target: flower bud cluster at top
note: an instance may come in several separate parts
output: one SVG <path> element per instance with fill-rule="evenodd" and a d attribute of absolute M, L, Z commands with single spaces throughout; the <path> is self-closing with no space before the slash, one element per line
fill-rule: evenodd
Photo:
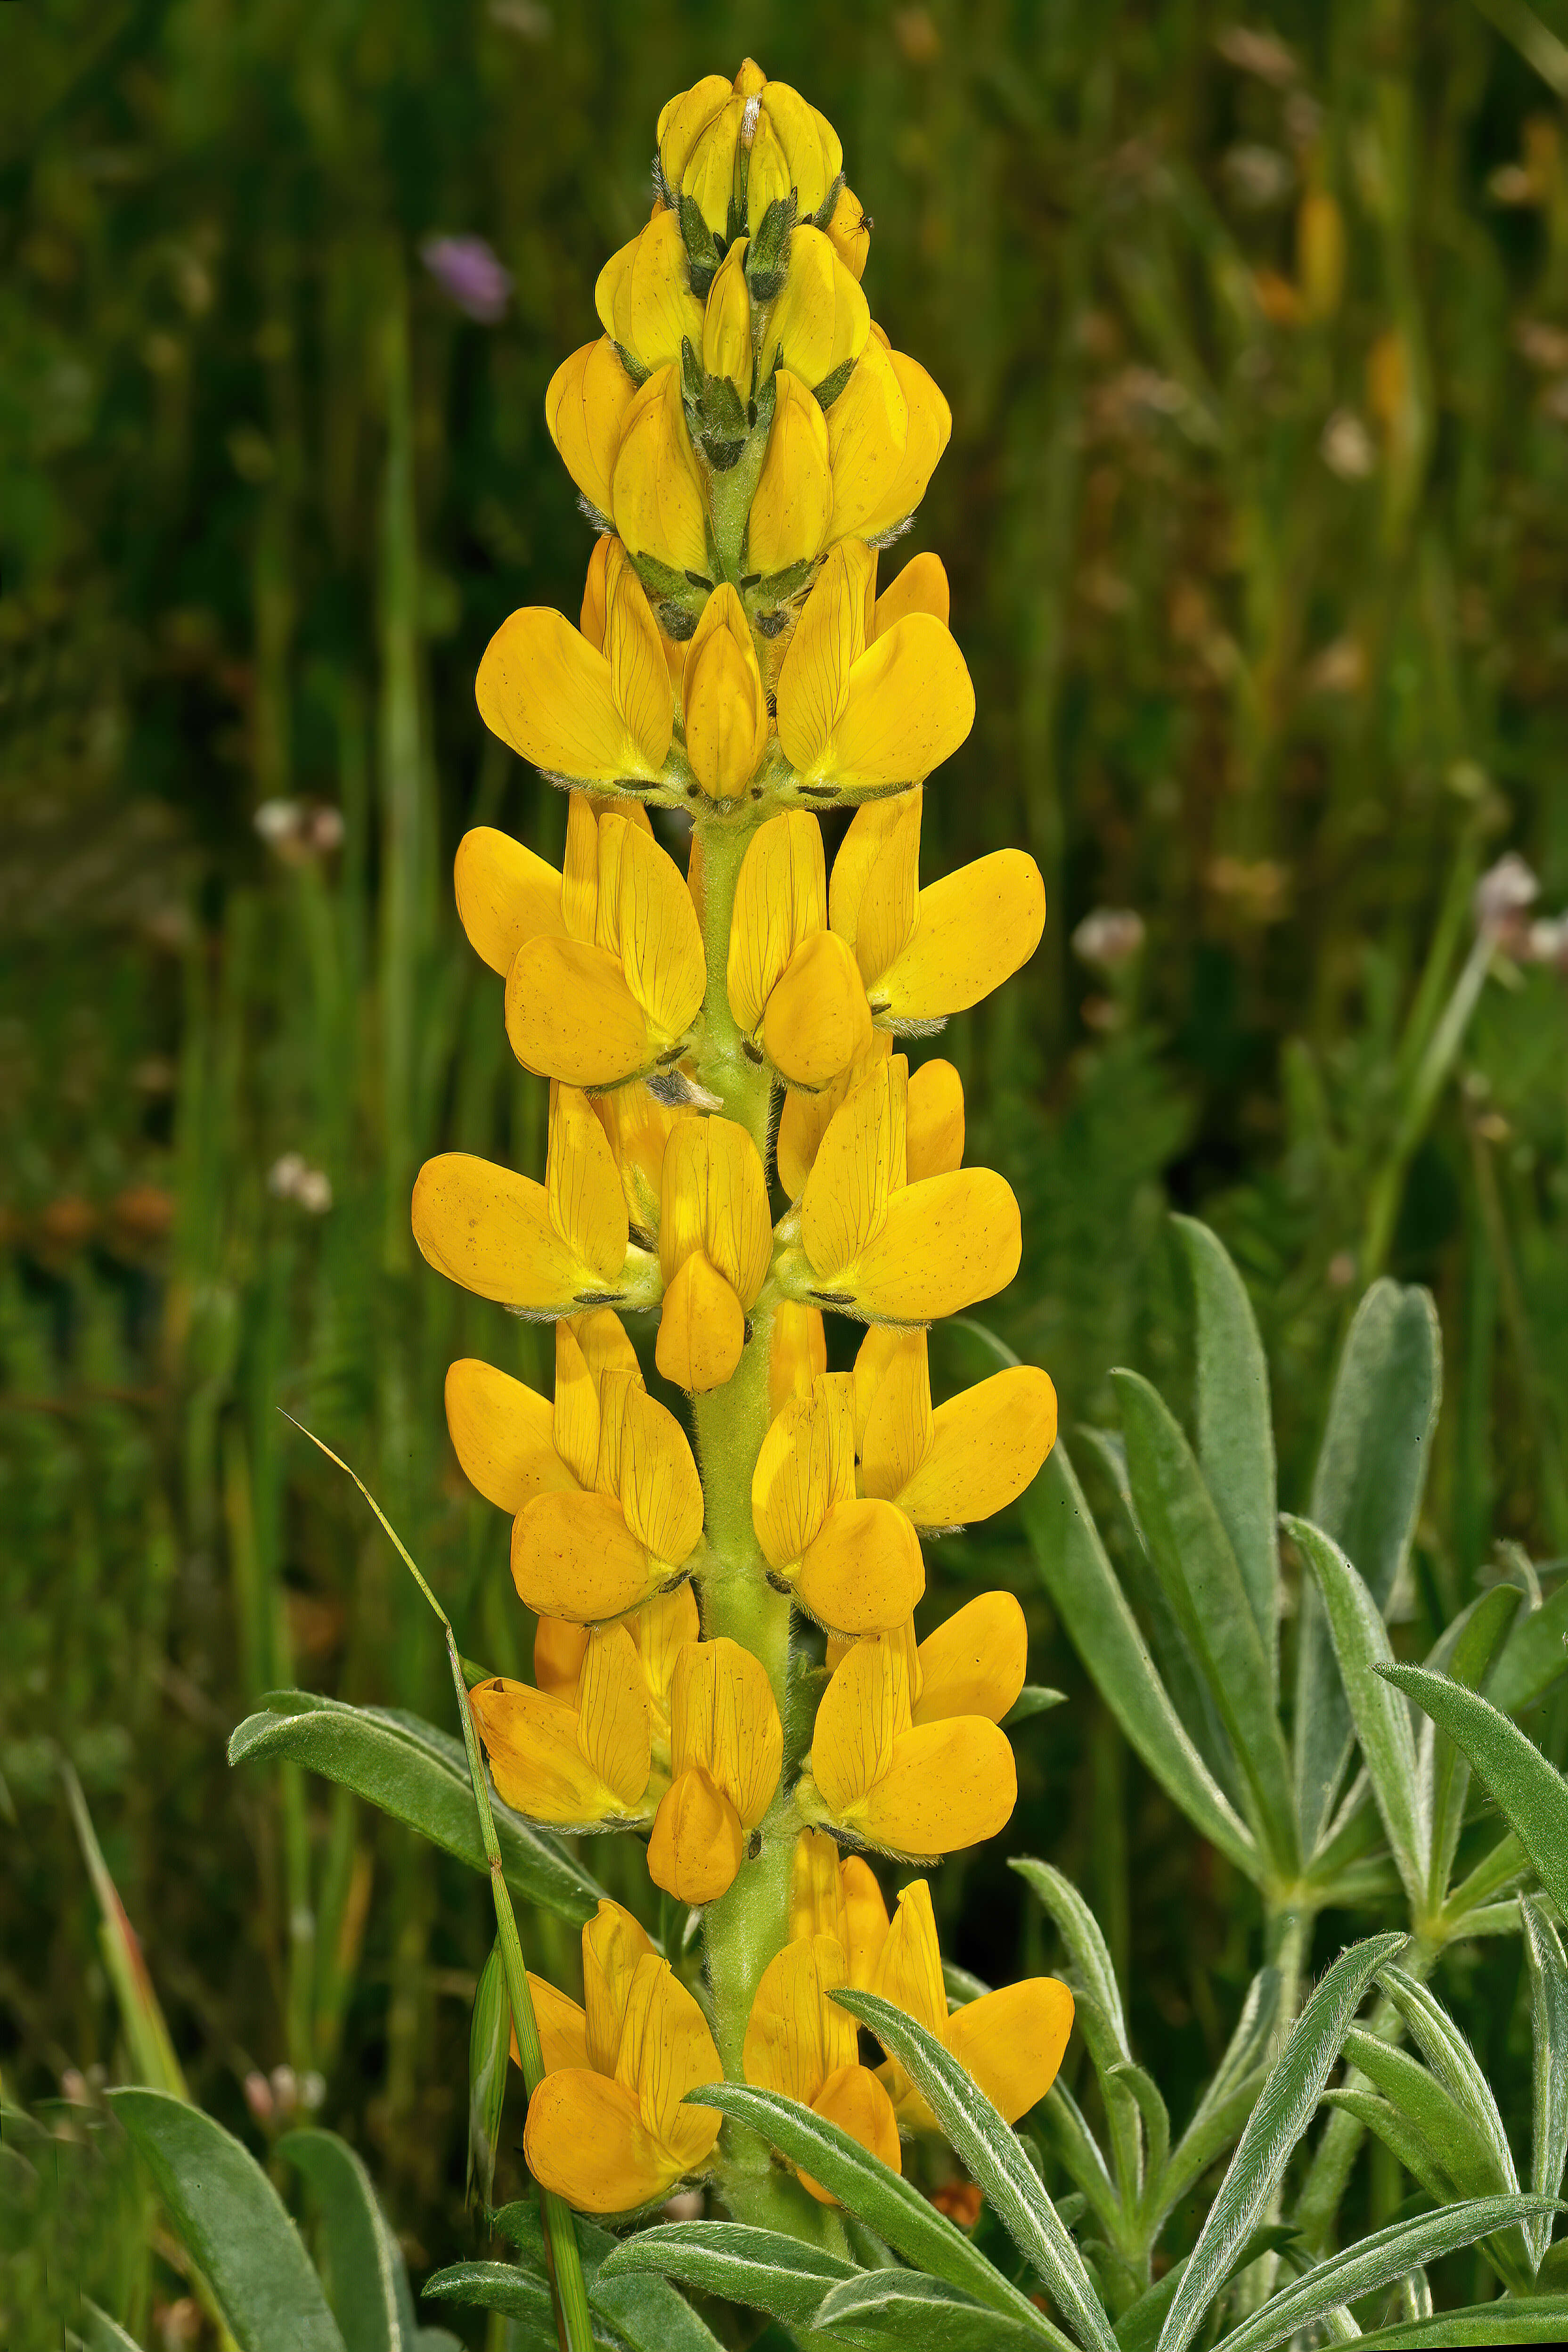
<path fill-rule="evenodd" d="M 948 406 L 923 368 L 889 346 L 860 290 L 870 226 L 844 180 L 839 140 L 814 107 L 747 61 L 733 82 L 710 76 L 663 110 L 649 224 L 604 268 L 595 294 L 604 333 L 559 367 L 546 396 L 550 429 L 597 531 L 578 625 L 541 607 L 512 614 L 484 654 L 477 697 L 487 725 L 572 795 L 561 869 L 498 830 L 468 834 L 456 860 L 457 906 L 473 949 L 503 979 L 506 1033 L 521 1066 L 551 1082 L 544 1181 L 458 1153 L 427 1162 L 415 1188 L 413 1230 L 427 1260 L 469 1290 L 555 1326 L 552 1398 L 476 1359 L 450 1367 L 446 1406 L 456 1454 L 475 1487 L 512 1519 L 512 1579 L 538 1622 L 532 1685 L 491 1676 L 471 1697 L 499 1794 L 530 1819 L 564 1830 L 641 1832 L 654 1884 L 701 1915 L 713 2024 L 630 1915 L 607 1901 L 584 1934 L 584 2006 L 536 1984 L 547 2080 L 530 2105 L 525 2150 L 535 2175 L 584 2210 L 635 2211 L 709 2163 L 720 2121 L 682 2095 L 728 2071 L 807 2102 L 897 2167 L 900 2132 L 933 2123 L 897 2066 L 866 2069 L 835 1990 L 868 1985 L 931 2028 L 1009 2116 L 1045 2095 L 1071 2023 L 1066 1989 L 1035 1979 L 948 2015 L 926 1882 L 905 1886 L 892 1924 L 862 1850 L 923 1865 L 999 1832 L 1016 1797 L 1005 1717 L 1025 1681 L 1026 1622 L 1010 1593 L 984 1594 L 921 1642 L 921 1537 L 986 1517 L 1018 1496 L 1054 1442 L 1057 1401 L 1045 1372 L 1019 1365 L 933 1407 L 925 1327 L 1000 1291 L 1020 1264 L 1018 1205 L 999 1175 L 964 1166 L 963 1090 L 952 1065 L 897 1049 L 986 996 L 1033 954 L 1046 915 L 1037 866 L 1011 848 L 921 887 L 922 782 L 969 733 L 974 700 L 934 555 L 879 580 L 880 551 L 910 519 L 950 434 Z M 683 1423 L 651 1394 L 622 1317 L 657 1313 L 656 1367 L 690 1399 L 702 1469 Z M 850 1369 L 829 1370 L 824 1309 L 868 1326 Z M 650 807 L 692 817 L 685 871 L 654 833 Z M 828 872 L 822 806 L 854 810 Z M 791 1636 L 806 1620 L 826 1638 L 821 1668 Z"/>

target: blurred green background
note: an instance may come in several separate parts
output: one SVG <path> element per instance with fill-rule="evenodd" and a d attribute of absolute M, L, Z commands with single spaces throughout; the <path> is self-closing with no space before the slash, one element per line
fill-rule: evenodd
<path fill-rule="evenodd" d="M 1104 1415 L 1108 1366 L 1132 1361 L 1179 1397 L 1187 1372 L 1165 1207 L 1214 1222 L 1252 1286 L 1277 1383 L 1283 1502 L 1300 1507 L 1336 1342 L 1366 1281 L 1385 1267 L 1437 1295 L 1447 1390 L 1401 1639 L 1415 1652 L 1484 1580 L 1568 1554 L 1568 6 L 1509 0 L 1300 0 L 1245 16 L 1203 0 L 972 0 L 906 7 L 600 0 L 40 0 L 0 8 L 0 2069 L 14 2097 L 115 2074 L 117 2021 L 58 1768 L 75 1763 L 197 2096 L 254 2137 L 279 2065 L 365 2151 L 417 2266 L 462 2252 L 468 2001 L 489 1940 L 485 1888 L 340 1790 L 225 1765 L 225 1736 L 265 1688 L 292 1683 L 449 1717 L 431 1622 L 351 1490 L 279 1418 L 280 1402 L 354 1463 L 433 1578 L 469 1652 L 510 1670 L 528 1654 L 500 1519 L 467 1490 L 447 1450 L 439 1383 L 452 1355 L 480 1352 L 548 1386 L 544 1338 L 430 1275 L 409 1241 L 406 1196 L 420 1159 L 452 1143 L 542 1172 L 543 1097 L 507 1054 L 495 983 L 463 945 L 450 906 L 449 856 L 466 824 L 493 821 L 558 854 L 565 805 L 480 729 L 471 683 L 488 634 L 519 604 L 577 604 L 591 541 L 542 425 L 551 371 L 593 332 L 595 272 L 646 217 L 655 119 L 666 95 L 750 52 L 828 113 L 875 228 L 866 284 L 875 315 L 950 394 L 954 436 L 907 545 L 941 551 L 980 706 L 973 738 L 927 794 L 928 874 L 1010 841 L 1039 859 L 1052 913 L 1034 964 L 943 1040 L 967 1083 L 972 1158 L 1002 1169 L 1025 1206 L 1025 1269 L 988 1319 L 1058 1381 L 1067 1427 Z M 1054 1623 L 1012 1514 L 934 1557 L 935 1615 L 981 1580 L 1014 1582 L 1031 1612 L 1031 1675 L 1073 1696 L 1019 1732 L 1021 1805 L 1005 1841 L 940 1875 L 944 1941 L 988 1979 L 1050 1962 L 1003 1855 L 1041 1853 L 1080 1880 L 1132 1968 L 1132 2029 L 1170 2093 L 1214 2061 L 1257 1953 L 1251 1900 L 1132 1763 Z M 1529 2103 L 1514 1943 L 1476 1962 L 1477 2042 Z M 420 251 L 437 236 L 484 237 L 513 280 L 499 320 L 468 317 Z M 599 1843 L 593 1865 L 644 1906 L 640 1858 Z M 571 1972 L 560 1936 L 525 1921 L 532 1963 Z M 1508 852 L 1525 863 L 1494 882 L 1478 949 L 1474 888 Z"/>

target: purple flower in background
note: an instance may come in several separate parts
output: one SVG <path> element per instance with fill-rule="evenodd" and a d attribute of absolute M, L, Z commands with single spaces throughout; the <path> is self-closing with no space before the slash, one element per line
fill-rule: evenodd
<path fill-rule="evenodd" d="M 484 238 L 475 236 L 431 236 L 420 244 L 420 258 L 451 300 L 467 315 L 480 323 L 494 324 L 504 316 L 512 287 L 512 278 Z"/>

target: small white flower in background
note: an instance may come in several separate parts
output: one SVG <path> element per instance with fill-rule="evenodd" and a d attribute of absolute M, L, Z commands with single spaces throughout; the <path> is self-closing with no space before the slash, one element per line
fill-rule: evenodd
<path fill-rule="evenodd" d="M 494 23 L 521 38 L 537 42 L 547 40 L 552 29 L 552 17 L 550 10 L 536 0 L 489 0 L 489 15 Z"/>
<path fill-rule="evenodd" d="M 299 2102 L 299 2084 L 294 2069 L 287 2063 L 280 2063 L 271 2071 L 270 2086 L 279 2116 L 284 2119 L 293 2113 Z"/>
<path fill-rule="evenodd" d="M 1513 955 L 1522 952 L 1529 941 L 1529 928 L 1525 920 L 1526 912 L 1539 894 L 1539 882 L 1522 857 L 1510 850 L 1479 880 L 1473 897 L 1473 910 L 1478 930 Z"/>
<path fill-rule="evenodd" d="M 1352 410 L 1342 407 L 1333 412 L 1326 422 L 1320 442 L 1321 454 L 1331 470 L 1345 481 L 1363 479 L 1373 471 L 1376 453 L 1369 430 L 1360 416 Z"/>
<path fill-rule="evenodd" d="M 324 2103 L 326 2093 L 325 2078 L 319 2071 L 310 2070 L 300 2076 L 299 2087 L 300 2105 L 308 2113 L 317 2113 Z"/>
<path fill-rule="evenodd" d="M 1529 959 L 1537 963 L 1552 966 L 1568 975 L 1568 912 L 1554 919 L 1539 919 L 1531 924 L 1528 940 Z"/>
<path fill-rule="evenodd" d="M 265 2127 L 274 2120 L 275 2105 L 271 2087 L 265 2074 L 254 2067 L 244 2077 L 242 2087 L 247 2107 L 255 2121 Z"/>
<path fill-rule="evenodd" d="M 60 2095 L 69 2104 L 80 2105 L 91 2104 L 91 2096 L 86 2078 L 79 2069 L 68 2066 L 60 2077 Z"/>
<path fill-rule="evenodd" d="M 1131 909 L 1097 908 L 1081 920 L 1072 934 L 1071 943 L 1077 956 L 1089 966 L 1111 972 L 1121 968 L 1140 952 L 1145 940 L 1145 927 L 1140 914 Z"/>
<path fill-rule="evenodd" d="M 336 850 L 342 844 L 345 831 L 341 812 L 331 805 L 277 798 L 259 803 L 253 819 L 255 829 L 262 840 L 289 864 L 302 864 Z"/>
<path fill-rule="evenodd" d="M 1294 184 L 1295 173 L 1291 160 L 1280 151 L 1261 144 L 1243 143 L 1231 148 L 1223 155 L 1221 167 L 1234 199 L 1246 209 L 1263 211 L 1283 201 Z"/>
<path fill-rule="evenodd" d="M 291 1200 L 311 1215 L 322 1215 L 331 1208 L 333 1196 L 331 1180 L 325 1171 L 311 1167 L 300 1153 L 292 1151 L 282 1154 L 273 1164 L 268 1175 L 268 1189 L 276 1198 Z"/>

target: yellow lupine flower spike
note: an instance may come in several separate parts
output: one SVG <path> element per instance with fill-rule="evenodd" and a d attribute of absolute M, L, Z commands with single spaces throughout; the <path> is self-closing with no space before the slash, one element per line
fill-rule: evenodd
<path fill-rule="evenodd" d="M 716 2111 L 683 2104 L 687 2092 L 721 2079 L 721 2066 L 701 2010 L 629 1916 L 606 1899 L 583 1933 L 586 2011 L 530 1977 L 545 2042 L 546 2076 L 529 2103 L 523 2150 L 531 2174 L 579 2210 L 603 2215 L 627 2215 L 667 2198 L 678 2181 L 706 2163 L 721 2122 Z"/>
<path fill-rule="evenodd" d="M 683 339 L 700 344 L 704 309 L 690 289 L 688 259 L 677 215 L 667 209 L 658 209 L 643 230 L 604 266 L 595 287 L 595 307 L 605 331 L 646 374 L 680 362 Z"/>
<path fill-rule="evenodd" d="M 525 607 L 511 614 L 491 638 L 480 664 L 475 690 L 480 715 L 491 731 L 554 782 L 624 789 L 658 785 L 669 751 L 674 715 L 673 693 L 658 624 L 624 546 L 616 540 L 604 562 L 604 632 L 601 646 L 552 607 Z"/>
<path fill-rule="evenodd" d="M 608 335 L 579 349 L 555 371 L 546 393 L 545 415 L 552 439 L 596 523 L 607 528 L 613 504 L 613 474 L 627 415 L 638 389 Z"/>
<path fill-rule="evenodd" d="M 1011 1815 L 1017 1791 L 1011 1745 L 997 1727 L 982 1716 L 961 1716 L 913 1726 L 904 1637 L 897 1633 L 858 1641 L 835 1668 L 815 1721 L 811 1773 L 796 1791 L 802 1812 L 865 1844 L 907 1860 L 932 1861 L 997 1834 Z"/>
<path fill-rule="evenodd" d="M 545 1184 L 462 1152 L 441 1154 L 424 1164 L 416 1183 L 411 1212 L 414 1237 L 427 1261 L 462 1286 L 529 1316 L 548 1320 L 604 1304 L 653 1306 L 658 1294 L 657 1263 L 632 1245 L 620 1181 L 608 1144 L 584 1094 L 552 1086 Z"/>
<path fill-rule="evenodd" d="M 855 1381 L 861 1487 L 866 1494 L 886 1496 L 924 1530 L 952 1529 L 991 1516 L 1017 1497 L 1035 1477 L 1056 1439 L 1057 1401 L 1053 1385 L 1043 1370 L 1021 1365 L 1005 1370 L 931 1411 L 925 1333 L 880 1329 L 868 1332 L 857 1358 Z"/>
<path fill-rule="evenodd" d="M 796 2100 L 835 2123 L 896 2172 L 901 2169 L 898 2124 L 888 2092 L 873 2073 L 859 2063 L 854 2020 L 830 1996 L 849 1981 L 845 1948 L 830 1934 L 813 1934 L 791 1940 L 769 1963 L 757 1986 L 744 2040 L 742 2065 L 748 2084 Z M 824 2204 L 838 2201 L 807 2174 L 799 2174 L 804 2186 Z"/>
<path fill-rule="evenodd" d="M 761 1662 L 728 1637 L 684 1643 L 677 1656 L 670 1685 L 671 1784 L 659 1804 L 648 1849 L 648 1869 L 654 1883 L 687 1905 L 703 1905 L 725 1895 L 746 1854 L 750 1835 L 762 1823 L 776 1788 L 782 1763 L 783 1733 L 771 1685 Z"/>
<path fill-rule="evenodd" d="M 912 1724 L 917 1727 L 963 1716 L 977 1716 L 1000 1725 L 1018 1697 L 1026 1672 L 1027 1632 L 1023 1612 L 1015 1594 L 995 1591 L 974 1597 L 917 1645 L 911 1619 L 888 1637 L 900 1650 L 905 1664 Z M 834 1670 L 853 1645 L 841 1636 L 827 1642 L 827 1665 Z"/>
<path fill-rule="evenodd" d="M 535 1495 L 513 1523 L 511 1570 L 521 1599 L 541 1615 L 595 1624 L 638 1607 L 674 1582 L 701 1538 L 703 1493 L 689 1442 L 675 1418 L 646 1392 L 635 1370 L 606 1374 L 602 1391 L 600 1440 L 592 1492 L 547 1491 Z"/>
<path fill-rule="evenodd" d="M 771 728 L 767 699 L 750 629 L 737 590 L 726 583 L 710 594 L 687 650 L 682 688 L 686 757 L 704 792 L 714 801 L 739 799 L 766 751 Z"/>
<path fill-rule="evenodd" d="M 860 1081 L 829 1121 L 801 1194 L 800 1247 L 783 1254 L 776 1273 L 785 1295 L 879 1322 L 918 1324 L 951 1314 L 1005 1287 L 1017 1270 L 1022 1246 L 1017 1204 L 1008 1184 L 992 1171 L 957 1169 L 909 1182 L 907 1165 L 907 1063 L 895 1055 Z"/>
<path fill-rule="evenodd" d="M 1044 2099 L 1058 2074 L 1073 2023 L 1074 1999 L 1068 1986 L 1050 1977 L 1025 1979 L 981 1997 L 949 2014 L 928 1884 L 919 1879 L 900 1891 L 894 1917 L 870 1989 L 926 2027 L 951 2053 L 1010 2125 Z M 894 2060 L 881 2071 L 900 2120 L 916 2129 L 938 2128 L 923 2098 Z"/>
<path fill-rule="evenodd" d="M 666 1284 L 655 1360 L 662 1375 L 692 1392 L 703 1392 L 729 1381 L 744 1345 L 745 1319 L 769 1271 L 773 1244 L 765 1177 L 754 1145 L 743 1127 L 716 1117 L 682 1120 L 672 1133 L 664 1158 L 658 1259 Z"/>
<path fill-rule="evenodd" d="M 870 1043 L 871 1018 L 854 953 L 826 927 L 828 897 L 821 831 L 816 817 L 788 810 L 761 825 L 747 848 L 734 898 L 726 985 L 731 1012 L 754 1054 L 764 1055 L 791 1086 L 815 1092 L 826 1087 L 854 1064 Z"/>
<path fill-rule="evenodd" d="M 880 1887 L 868 1863 L 858 1853 L 841 1857 L 832 1835 L 825 1831 L 805 1829 L 798 1835 L 792 1862 L 789 1920 L 790 1938 L 823 1934 L 833 1936 L 847 1952 L 848 1983 L 855 1989 L 869 1989 L 889 1927 Z"/>
<path fill-rule="evenodd" d="M 830 1628 L 852 1633 L 879 1631 L 904 1622 L 924 1591 L 924 1569 L 918 1538 L 910 1520 L 886 1500 L 856 1496 L 854 1457 L 854 1382 L 851 1375 L 822 1373 L 814 1381 L 809 1398 L 786 1401 L 764 1438 L 752 1482 L 753 1528 L 774 1576 L 815 1619 Z"/>
<path fill-rule="evenodd" d="M 499 1792 L 505 1801 L 530 1819 L 582 1832 L 643 1821 L 651 1769 L 650 1709 L 636 1644 L 624 1626 L 612 1626 L 590 1633 L 580 1667 L 574 1704 L 526 1685 L 496 1676 L 473 1688 L 470 1704 Z"/>
<path fill-rule="evenodd" d="M 795 790 L 815 801 L 841 803 L 878 797 L 919 782 L 965 740 L 975 715 L 973 689 L 963 658 L 945 625 L 928 610 L 915 609 L 892 621 L 883 634 L 868 638 L 866 608 L 873 556 L 856 541 L 833 547 L 805 602 L 780 671 L 777 693 L 779 746 L 795 772 Z"/>

